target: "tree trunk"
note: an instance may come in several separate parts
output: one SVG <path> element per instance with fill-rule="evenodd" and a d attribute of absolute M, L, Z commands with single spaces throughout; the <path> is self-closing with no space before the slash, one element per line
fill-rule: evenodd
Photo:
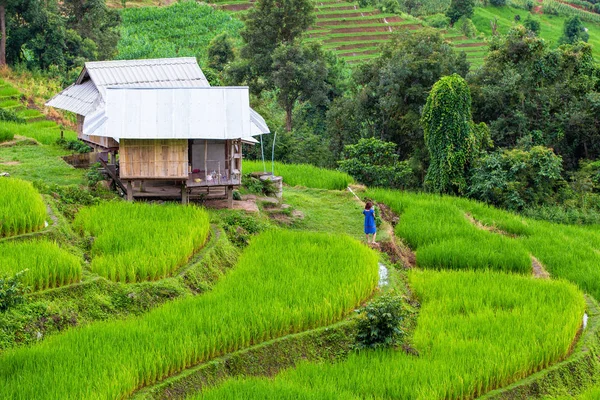
<path fill-rule="evenodd" d="M 1 36 L 0 41 L 0 66 L 6 66 L 6 32 L 5 9 L 5 5 L 0 3 L 0 32 Z"/>
<path fill-rule="evenodd" d="M 291 132 L 292 128 L 292 114 L 293 108 L 291 107 L 287 107 L 286 110 L 286 128 L 287 132 Z"/>

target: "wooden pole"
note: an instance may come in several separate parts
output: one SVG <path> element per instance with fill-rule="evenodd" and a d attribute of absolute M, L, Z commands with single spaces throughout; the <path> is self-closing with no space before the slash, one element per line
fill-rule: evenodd
<path fill-rule="evenodd" d="M 208 181 L 207 177 L 208 175 L 207 165 L 208 147 L 208 142 L 209 141 L 205 140 L 204 159 L 205 180 L 207 183 Z"/>
<path fill-rule="evenodd" d="M 133 191 L 132 182 L 133 181 L 129 180 L 127 182 L 127 201 L 133 201 Z"/>

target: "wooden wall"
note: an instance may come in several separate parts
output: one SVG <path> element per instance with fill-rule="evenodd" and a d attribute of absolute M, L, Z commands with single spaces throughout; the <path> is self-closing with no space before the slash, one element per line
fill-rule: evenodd
<path fill-rule="evenodd" d="M 121 179 L 188 179 L 188 139 L 122 139 L 120 142 L 119 152 L 120 174 Z"/>

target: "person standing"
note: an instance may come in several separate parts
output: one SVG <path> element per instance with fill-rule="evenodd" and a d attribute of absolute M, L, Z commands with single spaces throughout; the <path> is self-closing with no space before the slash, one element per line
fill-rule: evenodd
<path fill-rule="evenodd" d="M 366 237 L 368 243 L 375 243 L 376 234 L 375 211 L 374 213 L 373 203 L 370 201 L 368 201 L 365 206 L 363 213 L 365 217 L 364 224 L 364 230 Z M 371 240 L 369 239 L 371 234 Z"/>

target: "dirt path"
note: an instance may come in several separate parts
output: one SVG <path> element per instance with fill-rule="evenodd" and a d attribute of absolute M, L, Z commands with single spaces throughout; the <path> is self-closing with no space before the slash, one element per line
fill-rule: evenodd
<path fill-rule="evenodd" d="M 533 256 L 531 256 L 532 264 L 533 275 L 535 278 L 546 279 L 550 279 L 550 275 L 541 263 Z"/>
<path fill-rule="evenodd" d="M 389 239 L 378 242 L 372 247 L 380 251 L 385 253 L 389 256 L 392 263 L 400 263 L 406 268 L 414 268 L 416 265 L 416 254 L 400 239 L 395 236 L 394 228 L 401 218 L 390 209 L 385 204 L 377 203 L 381 217 L 385 223 L 380 227 Z M 351 187 L 347 189 L 353 194 L 355 201 L 359 203 L 363 206 L 364 202 L 360 199 Z"/>

